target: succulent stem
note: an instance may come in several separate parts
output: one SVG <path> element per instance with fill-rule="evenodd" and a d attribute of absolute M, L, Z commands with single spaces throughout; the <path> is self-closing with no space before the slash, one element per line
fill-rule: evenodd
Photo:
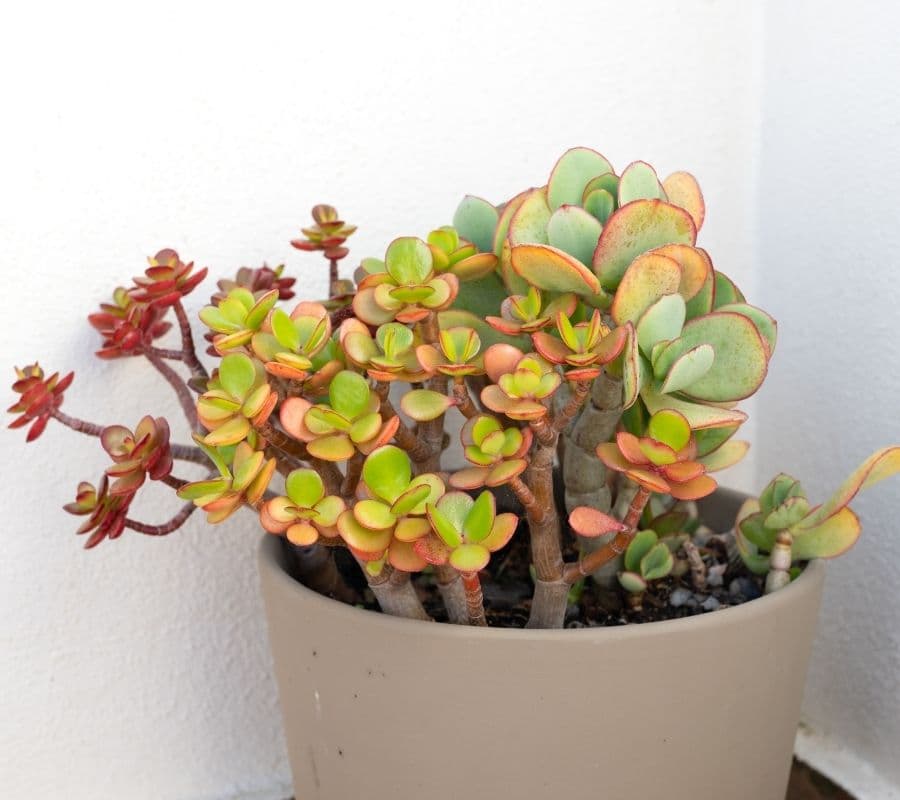
<path fill-rule="evenodd" d="M 194 503 L 185 503 L 179 512 L 167 522 L 159 525 L 146 524 L 139 521 L 128 518 L 125 521 L 125 526 L 142 534 L 153 536 L 164 536 L 180 528 L 187 520 L 197 507 Z"/>
<path fill-rule="evenodd" d="M 170 475 L 166 475 L 160 479 L 161 482 L 177 490 L 180 489 L 189 482 L 189 481 Z"/>
<path fill-rule="evenodd" d="M 54 409 L 52 413 L 53 418 L 70 428 L 80 433 L 93 436 L 99 437 L 104 429 L 104 426 L 97 425 L 68 415 L 58 409 Z"/>
<path fill-rule="evenodd" d="M 433 621 L 427 613 L 421 603 L 410 580 L 409 573 L 393 570 L 389 565 L 385 565 L 378 576 L 372 576 L 368 571 L 364 562 L 357 559 L 370 588 L 384 613 L 405 618 Z"/>
<path fill-rule="evenodd" d="M 525 483 L 518 477 L 514 477 L 509 481 L 508 485 L 515 494 L 526 510 L 530 513 L 533 518 L 538 519 L 542 518 L 543 514 L 543 510 L 539 505 L 534 495 Z"/>
<path fill-rule="evenodd" d="M 626 530 L 619 532 L 607 543 L 601 548 L 585 555 L 577 562 L 567 565 L 564 571 L 564 580 L 570 585 L 594 572 L 606 563 L 624 552 L 634 535 L 643 510 L 649 500 L 651 492 L 642 486 L 637 491 L 630 504 L 628 512 L 623 521 Z"/>
<path fill-rule="evenodd" d="M 296 440 L 290 437 L 269 423 L 266 423 L 258 429 L 261 436 L 267 440 L 276 448 L 286 454 L 302 461 L 308 459 L 308 454 L 303 443 Z"/>
<path fill-rule="evenodd" d="M 565 429 L 578 413 L 582 407 L 589 394 L 590 388 L 590 383 L 586 381 L 578 381 L 574 383 L 569 399 L 564 407 L 554 416 L 552 425 L 555 431 L 559 432 Z"/>
<path fill-rule="evenodd" d="M 329 259 L 329 296 L 334 297 L 335 295 L 334 288 L 339 279 L 338 263 L 337 259 Z"/>
<path fill-rule="evenodd" d="M 329 549 L 318 544 L 304 547 L 292 546 L 291 551 L 296 574 L 305 586 L 323 595 L 331 597 L 342 602 L 352 603 L 357 600 L 356 594 L 346 583 L 336 565 L 333 557 Z"/>
<path fill-rule="evenodd" d="M 191 429 L 197 432 L 201 430 L 194 399 L 186 383 L 162 358 L 150 351 L 145 350 L 144 355 L 171 386 L 175 392 L 181 405 L 182 409 Z"/>
<path fill-rule="evenodd" d="M 445 415 L 441 414 L 436 419 L 420 424 L 420 436 L 428 449 L 428 457 L 420 464 L 423 472 L 439 472 L 444 433 L 444 421 Z M 437 345 L 439 338 L 439 326 L 436 312 L 431 312 L 420 324 L 422 340 L 425 344 Z M 442 394 L 447 394 L 448 382 L 447 376 L 436 374 L 426 382 L 427 388 Z"/>
<path fill-rule="evenodd" d="M 706 566 L 697 547 L 690 539 L 683 543 L 682 547 L 684 550 L 691 570 L 692 584 L 695 590 L 701 592 L 705 590 L 707 585 L 707 573 Z"/>
<path fill-rule="evenodd" d="M 363 454 L 356 452 L 347 463 L 346 473 L 341 486 L 341 494 L 346 498 L 353 498 L 360 479 L 365 458 Z"/>
<path fill-rule="evenodd" d="M 458 377 L 454 380 L 453 389 L 453 394 L 456 401 L 456 406 L 462 415 L 468 419 L 475 417 L 480 413 L 473 400 L 463 377 Z"/>
<path fill-rule="evenodd" d="M 459 573 L 450 565 L 435 565 L 435 574 L 438 588 L 448 614 L 449 622 L 455 624 L 468 624 L 467 602 L 465 590 Z"/>
<path fill-rule="evenodd" d="M 185 310 L 180 300 L 172 306 L 180 328 L 182 343 L 182 351 L 181 358 L 191 371 L 192 376 L 204 379 L 208 378 L 208 372 L 197 356 L 190 324 Z"/>
<path fill-rule="evenodd" d="M 790 583 L 790 570 L 792 562 L 792 554 L 793 538 L 791 533 L 785 529 L 777 534 L 769 559 L 770 569 L 766 577 L 765 586 L 765 594 L 770 593 L 782 588 Z"/>
<path fill-rule="evenodd" d="M 462 582 L 465 592 L 468 620 L 469 625 L 486 627 L 487 625 L 483 602 L 483 595 L 479 577 L 477 572 L 462 572 L 461 575 Z"/>

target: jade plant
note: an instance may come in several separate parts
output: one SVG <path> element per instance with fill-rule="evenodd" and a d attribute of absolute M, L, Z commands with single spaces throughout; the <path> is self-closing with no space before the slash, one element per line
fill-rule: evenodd
<path fill-rule="evenodd" d="M 83 517 L 88 548 L 131 532 L 162 537 L 181 527 L 198 507 L 213 525 L 249 508 L 267 535 L 283 538 L 301 580 L 318 591 L 404 617 L 484 626 L 497 618 L 485 582 L 500 581 L 518 562 L 532 587 L 522 603 L 529 627 L 562 628 L 572 607 L 590 590 L 618 598 L 621 610 L 613 622 L 640 620 L 640 609 L 722 582 L 725 572 L 762 591 L 777 591 L 796 577 L 810 559 L 834 557 L 848 549 L 860 535 L 860 522 L 848 505 L 858 491 L 900 470 L 900 446 L 877 451 L 825 504 L 813 506 L 796 480 L 781 474 L 741 508 L 732 533 L 713 534 L 702 526 L 696 502 L 716 491 L 715 473 L 740 461 L 749 445 L 735 437 L 747 417 L 737 405 L 761 387 L 776 348 L 777 325 L 770 315 L 752 304 L 698 243 L 706 208 L 697 180 L 684 171 L 661 179 L 649 164 L 637 160 L 618 173 L 604 156 L 587 148 L 574 148 L 561 156 L 544 184 L 497 203 L 466 195 L 447 224 L 388 242 L 383 256 L 359 259 L 352 278 L 338 274 L 354 230 L 330 205 L 317 205 L 293 248 L 322 256 L 328 265 L 329 296 L 287 305 L 295 286 L 282 267 L 244 267 L 222 279 L 195 321 L 209 348 L 201 360 L 184 300 L 207 276 L 171 249 L 160 250 L 131 285 L 118 287 L 88 320 L 100 335 L 99 358 L 145 358 L 172 387 L 185 415 L 186 431 L 172 442 L 166 418 L 145 415 L 135 428 L 86 422 L 61 411 L 74 375 L 47 374 L 36 364 L 16 370 L 13 428 L 26 427 L 31 442 L 53 421 L 98 438 L 110 461 L 97 484 L 80 482 L 66 511 Z M 155 525 L 132 516 L 132 500 L 147 482 L 165 482 L 184 503 L 169 520 Z"/>

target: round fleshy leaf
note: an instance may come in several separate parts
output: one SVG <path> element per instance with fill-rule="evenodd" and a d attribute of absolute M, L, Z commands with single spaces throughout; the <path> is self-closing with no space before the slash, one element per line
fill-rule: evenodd
<path fill-rule="evenodd" d="M 487 566 L 490 560 L 490 553 L 488 549 L 480 544 L 462 544 L 451 551 L 450 558 L 450 564 L 456 569 L 461 572 L 479 572 Z"/>
<path fill-rule="evenodd" d="M 449 485 L 456 489 L 467 490 L 473 490 L 481 487 L 485 485 L 487 477 L 492 473 L 487 467 L 480 467 L 476 466 L 462 469 L 456 472 L 449 477 Z"/>
<path fill-rule="evenodd" d="M 247 436 L 251 429 L 251 425 L 248 419 L 242 416 L 235 416 L 227 422 L 222 425 L 211 432 L 204 438 L 204 443 L 211 447 L 216 447 L 236 444 L 244 440 Z"/>
<path fill-rule="evenodd" d="M 647 590 L 647 582 L 638 574 L 634 572 L 622 572 L 618 574 L 618 579 L 623 589 L 632 594 L 640 594 Z"/>
<path fill-rule="evenodd" d="M 792 556 L 794 560 L 806 560 L 814 558 L 832 558 L 845 552 L 855 543 L 861 533 L 861 526 L 858 518 L 852 510 L 845 506 L 838 511 L 825 519 L 816 526 L 795 531 L 792 547 Z"/>
<path fill-rule="evenodd" d="M 547 227 L 548 241 L 550 245 L 569 254 L 583 264 L 590 264 L 601 232 L 601 224 L 596 218 L 582 208 L 572 205 L 563 205 L 552 214 Z"/>
<path fill-rule="evenodd" d="M 345 461 L 352 457 L 355 452 L 353 444 L 347 435 L 343 433 L 339 433 L 314 439 L 307 444 L 307 448 L 310 455 L 316 458 L 331 462 Z"/>
<path fill-rule="evenodd" d="M 491 492 L 483 491 L 478 497 L 467 513 L 463 527 L 463 532 L 468 542 L 480 542 L 485 539 L 490 532 L 496 515 L 496 508 L 494 496 Z"/>
<path fill-rule="evenodd" d="M 132 433 L 128 428 L 120 425 L 110 425 L 102 429 L 100 438 L 103 449 L 112 457 L 125 457 L 131 452 L 131 448 L 134 444 Z"/>
<path fill-rule="evenodd" d="M 375 288 L 363 288 L 354 295 L 352 306 L 354 312 L 357 317 L 370 325 L 380 325 L 395 319 L 397 308 L 388 309 L 381 306 L 376 299 Z"/>
<path fill-rule="evenodd" d="M 430 249 L 424 241 L 415 237 L 400 237 L 392 242 L 388 247 L 385 257 L 386 270 L 398 285 L 416 285 L 424 283 L 428 278 L 432 270 L 433 257 Z"/>
<path fill-rule="evenodd" d="M 663 296 L 677 294 L 682 276 L 681 268 L 675 260 L 656 253 L 648 253 L 637 257 L 626 270 L 617 289 L 610 311 L 613 320 L 619 325 L 629 321 L 636 323 L 646 311 Z"/>
<path fill-rule="evenodd" d="M 367 529 L 357 521 L 352 510 L 346 510 L 337 518 L 337 529 L 341 536 L 349 546 L 360 553 L 373 554 L 381 554 L 390 544 L 392 537 L 392 529 L 374 530 Z"/>
<path fill-rule="evenodd" d="M 717 488 L 716 480 L 705 474 L 686 482 L 670 484 L 668 493 L 673 497 L 679 500 L 696 500 L 709 495 Z"/>
<path fill-rule="evenodd" d="M 722 470 L 730 467 L 742 460 L 748 451 L 750 444 L 746 441 L 736 440 L 726 442 L 711 453 L 701 458 L 701 462 L 705 467 L 707 472 L 713 472 Z"/>
<path fill-rule="evenodd" d="M 715 275 L 715 291 L 714 310 L 722 306 L 737 303 L 744 303 L 745 299 L 744 295 L 732 280 L 726 275 L 720 271 L 716 270 Z"/>
<path fill-rule="evenodd" d="M 406 542 L 414 542 L 428 535 L 431 531 L 431 526 L 429 520 L 423 517 L 413 517 L 409 516 L 399 520 L 394 530 L 394 535 L 395 539 Z"/>
<path fill-rule="evenodd" d="M 636 257 L 652 249 L 671 243 L 695 244 L 696 232 L 692 219 L 684 210 L 659 200 L 637 200 L 620 208 L 606 221 L 593 257 L 593 267 L 605 289 L 612 290 L 617 287 L 628 267 Z"/>
<path fill-rule="evenodd" d="M 680 334 L 686 318 L 686 303 L 680 294 L 669 294 L 660 298 L 645 311 L 636 326 L 636 332 L 640 349 L 647 355 L 651 353 L 653 346 L 662 341 L 672 340 Z"/>
<path fill-rule="evenodd" d="M 690 442 L 691 432 L 690 425 L 684 416 L 677 411 L 666 409 L 652 415 L 648 424 L 648 433 L 649 437 L 670 447 L 676 452 L 681 450 Z"/>
<path fill-rule="evenodd" d="M 377 413 L 367 414 L 359 418 L 350 428 L 349 433 L 351 440 L 355 443 L 363 443 L 368 442 L 378 435 L 382 425 L 382 419 L 381 414 Z"/>
<path fill-rule="evenodd" d="M 436 505 L 428 504 L 426 508 L 428 518 L 432 528 L 441 540 L 449 547 L 457 547 L 462 543 L 461 530 L 461 523 L 458 527 L 455 521 L 453 521 L 440 509 Z M 452 512 L 452 507 L 448 507 Z"/>
<path fill-rule="evenodd" d="M 657 580 L 664 577 L 670 573 L 674 565 L 674 561 L 672 553 L 668 546 L 664 543 L 658 543 L 643 556 L 640 561 L 640 573 L 647 580 Z"/>
<path fill-rule="evenodd" d="M 329 387 L 329 403 L 332 408 L 348 420 L 354 420 L 367 410 L 370 400 L 370 391 L 367 381 L 360 374 L 347 370 L 343 370 L 335 375 Z"/>
<path fill-rule="evenodd" d="M 613 517 L 598 510 L 587 506 L 578 506 L 569 514 L 569 524 L 579 535 L 591 538 L 626 530 L 626 526 Z"/>
<path fill-rule="evenodd" d="M 320 528 L 333 528 L 339 516 L 347 508 L 344 502 L 341 498 L 334 495 L 323 497 L 315 506 L 315 523 Z"/>
<path fill-rule="evenodd" d="M 378 500 L 368 499 L 357 502 L 352 509 L 357 522 L 369 530 L 381 530 L 393 527 L 397 519 L 386 504 Z"/>
<path fill-rule="evenodd" d="M 679 412 L 687 419 L 693 431 L 714 428 L 730 428 L 744 423 L 748 416 L 742 411 L 719 406 L 713 406 L 685 401 L 670 395 L 660 394 L 650 385 L 642 389 L 641 398 L 651 414 L 663 409 L 670 408 Z"/>
<path fill-rule="evenodd" d="M 507 483 L 514 478 L 522 474 L 528 466 L 528 462 L 524 459 L 509 459 L 502 462 L 491 468 L 484 482 L 488 487 L 497 487 Z"/>
<path fill-rule="evenodd" d="M 637 161 L 628 165 L 623 171 L 619 181 L 618 190 L 618 204 L 620 208 L 635 200 L 641 200 L 666 199 L 663 195 L 662 187 L 655 171 L 652 166 L 642 161 Z"/>
<path fill-rule="evenodd" d="M 550 209 L 555 210 L 565 204 L 576 205 L 581 203 L 584 190 L 591 179 L 609 173 L 613 173 L 613 169 L 609 161 L 599 153 L 591 149 L 583 147 L 576 147 L 565 152 L 556 163 L 549 178 L 547 190 Z"/>
<path fill-rule="evenodd" d="M 483 253 L 490 253 L 493 248 L 493 236 L 499 217 L 497 210 L 490 203 L 483 199 L 472 195 L 466 195 L 457 208 L 453 218 L 453 225 L 463 238 L 473 243 Z"/>
<path fill-rule="evenodd" d="M 624 557 L 624 565 L 626 569 L 632 572 L 639 572 L 641 561 L 651 550 L 658 543 L 658 537 L 654 530 L 643 530 L 636 533 L 632 538 L 626 550 Z"/>
<path fill-rule="evenodd" d="M 409 486 L 412 473 L 411 463 L 408 454 L 400 448 L 393 445 L 386 445 L 375 450 L 367 457 L 363 465 L 362 478 L 367 487 L 376 495 L 388 503 L 393 503 Z"/>
<path fill-rule="evenodd" d="M 681 336 L 665 348 L 654 363 L 654 369 L 665 374 L 680 356 L 703 344 L 709 344 L 715 351 L 715 359 L 710 369 L 700 378 L 681 390 L 696 399 L 712 402 L 731 402 L 746 398 L 755 392 L 763 382 L 768 368 L 768 346 L 753 323 L 748 317 L 732 312 L 714 312 L 708 315 L 692 320 L 685 324 Z"/>
<path fill-rule="evenodd" d="M 549 245 L 533 244 L 515 245 L 511 252 L 511 263 L 514 270 L 531 285 L 544 290 L 594 295 L 600 292 L 600 285 L 596 276 L 579 261 L 563 251 Z"/>
<path fill-rule="evenodd" d="M 278 342 L 289 350 L 296 352 L 300 347 L 300 335 L 298 330 L 293 321 L 288 314 L 281 309 L 276 309 L 273 313 L 270 319 L 273 333 Z"/>
<path fill-rule="evenodd" d="M 299 508 L 313 508 L 325 495 L 324 485 L 320 476 L 313 469 L 297 469 L 290 472 L 285 481 L 285 490 L 287 495 Z"/>
<path fill-rule="evenodd" d="M 415 476 L 411 481 L 409 485 L 410 489 L 417 489 L 423 486 L 428 487 L 429 493 L 415 505 L 406 513 L 414 515 L 422 515 L 426 513 L 426 505 L 435 503 L 446 493 L 446 487 L 443 480 L 439 475 L 432 473 L 426 473 Z"/>
<path fill-rule="evenodd" d="M 388 561 L 394 569 L 405 572 L 417 572 L 422 570 L 429 564 L 418 552 L 412 543 L 395 540 L 391 544 L 388 551 Z"/>
<path fill-rule="evenodd" d="M 519 519 L 517 515 L 513 513 L 502 513 L 496 516 L 491 530 L 486 538 L 480 543 L 491 552 L 496 552 L 506 546 L 518 528 Z"/>
<path fill-rule="evenodd" d="M 585 196 L 584 201 L 584 209 L 594 217 L 603 225 L 615 209 L 615 200 L 613 195 L 605 189 L 596 189 Z"/>
<path fill-rule="evenodd" d="M 305 418 L 311 407 L 311 403 L 303 398 L 293 397 L 287 399 L 282 403 L 279 415 L 279 419 L 284 430 L 290 435 L 299 441 L 308 442 L 315 438 L 314 434 L 308 429 L 305 423 Z"/>
<path fill-rule="evenodd" d="M 680 171 L 671 174 L 662 182 L 662 186 L 670 203 L 686 210 L 690 215 L 698 232 L 702 226 L 705 216 L 705 204 L 699 185 L 693 175 L 687 172 Z"/>
<path fill-rule="evenodd" d="M 697 381 L 709 372 L 715 360 L 715 351 L 711 345 L 703 344 L 684 353 L 673 362 L 664 375 L 657 375 L 658 379 L 664 377 L 661 391 L 666 394 L 682 390 Z"/>
<path fill-rule="evenodd" d="M 391 506 L 390 511 L 396 517 L 400 517 L 410 513 L 415 508 L 430 498 L 431 490 L 428 485 L 420 484 L 420 485 L 412 487 L 400 495 Z"/>
<path fill-rule="evenodd" d="M 424 422 L 436 419 L 445 413 L 453 404 L 453 400 L 445 394 L 431 390 L 421 389 L 407 392 L 401 400 L 401 407 L 404 413 L 417 422 Z"/>
<path fill-rule="evenodd" d="M 689 319 L 708 313 L 712 310 L 715 279 L 711 260 L 706 252 L 700 248 L 682 244 L 670 244 L 654 249 L 653 253 L 669 257 L 678 263 L 682 271 L 682 277 L 678 291 L 687 303 L 687 315 Z"/>
<path fill-rule="evenodd" d="M 771 316 L 762 310 L 746 303 L 734 303 L 720 306 L 717 311 L 738 313 L 750 319 L 754 324 L 767 345 L 770 358 L 774 351 L 777 339 L 777 323 Z"/>
<path fill-rule="evenodd" d="M 318 539 L 318 530 L 312 525 L 307 522 L 298 522 L 288 527 L 285 534 L 289 542 L 297 546 L 309 546 L 315 543 Z"/>
<path fill-rule="evenodd" d="M 220 363 L 219 372 L 219 380 L 223 388 L 234 397 L 243 399 L 256 380 L 257 374 L 252 360 L 246 355 L 242 353 L 233 353 L 225 356 Z"/>

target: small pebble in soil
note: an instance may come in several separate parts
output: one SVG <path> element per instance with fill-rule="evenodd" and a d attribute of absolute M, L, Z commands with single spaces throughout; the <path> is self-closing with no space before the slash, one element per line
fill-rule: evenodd
<path fill-rule="evenodd" d="M 719 587 L 723 585 L 723 577 L 728 567 L 727 563 L 710 566 L 707 571 L 707 585 L 710 587 Z"/>
<path fill-rule="evenodd" d="M 706 611 L 715 611 L 721 606 L 721 602 L 714 596 L 710 595 L 703 600 L 700 604 L 702 608 Z"/>
<path fill-rule="evenodd" d="M 761 594 L 758 584 L 750 578 L 741 576 L 732 580 L 729 585 L 729 593 L 738 600 L 750 600 L 758 598 Z"/>
<path fill-rule="evenodd" d="M 692 592 L 688 589 L 684 587 L 676 587 L 671 593 L 669 597 L 669 603 L 672 607 L 677 608 L 685 605 L 688 600 L 692 598 Z"/>

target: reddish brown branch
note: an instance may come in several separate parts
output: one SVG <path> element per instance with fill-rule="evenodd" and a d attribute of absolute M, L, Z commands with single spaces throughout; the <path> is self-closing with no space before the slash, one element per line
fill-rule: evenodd
<path fill-rule="evenodd" d="M 192 503 L 186 503 L 176 515 L 167 522 L 159 525 L 154 525 L 127 518 L 125 522 L 125 526 L 142 534 L 153 536 L 164 536 L 180 528 L 187 520 L 197 507 Z"/>
<path fill-rule="evenodd" d="M 197 356 L 189 320 L 180 300 L 174 304 L 173 309 L 179 324 L 182 341 L 182 351 L 181 358 L 191 371 L 193 377 L 208 378 L 207 370 Z"/>
<path fill-rule="evenodd" d="M 557 439 L 558 433 L 548 420 L 546 414 L 545 416 L 534 419 L 529 422 L 536 439 L 540 444 L 548 447 L 555 446 Z"/>
<path fill-rule="evenodd" d="M 456 406 L 462 415 L 468 419 L 475 417 L 480 413 L 474 402 L 472 397 L 463 377 L 459 377 L 454 380 L 453 389 L 453 394 L 456 401 Z"/>
<path fill-rule="evenodd" d="M 160 479 L 161 482 L 177 490 L 186 485 L 189 481 L 168 474 Z"/>
<path fill-rule="evenodd" d="M 185 416 L 191 428 L 195 431 L 200 431 L 200 426 L 194 399 L 186 383 L 162 358 L 151 351 L 145 350 L 144 355 L 170 385 L 176 394 Z"/>
<path fill-rule="evenodd" d="M 51 412 L 54 419 L 77 432 L 92 436 L 99 437 L 104 429 L 104 426 L 97 425 L 83 420 L 72 417 L 57 409 Z"/>
<path fill-rule="evenodd" d="M 487 624 L 483 602 L 483 596 L 479 576 L 477 572 L 461 572 L 462 581 L 465 592 L 469 625 L 477 626 L 487 626 Z"/>
<path fill-rule="evenodd" d="M 586 381 L 578 381 L 574 383 L 569 399 L 566 404 L 554 417 L 552 422 L 552 426 L 555 431 L 559 432 L 566 428 L 582 407 L 589 394 L 590 388 L 590 383 Z"/>
<path fill-rule="evenodd" d="M 641 485 L 633 498 L 623 523 L 627 529 L 619 532 L 608 543 L 601 548 L 585 555 L 577 562 L 566 565 L 564 572 L 564 579 L 568 584 L 573 584 L 582 578 L 589 576 L 605 564 L 623 553 L 633 537 L 642 512 L 650 497 L 651 492 Z"/>

